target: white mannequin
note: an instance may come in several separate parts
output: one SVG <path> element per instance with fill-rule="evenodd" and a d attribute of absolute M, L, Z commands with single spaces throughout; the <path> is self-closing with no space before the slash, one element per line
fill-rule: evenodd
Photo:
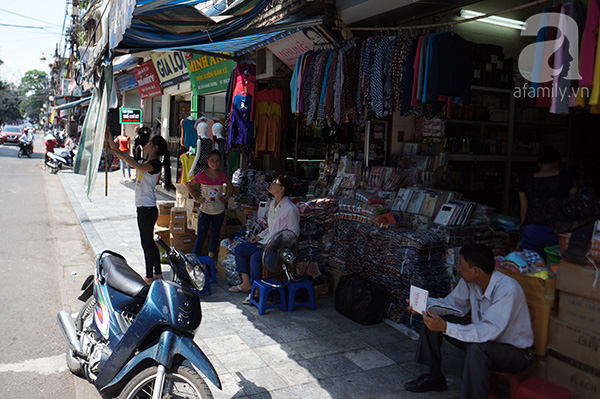
<path fill-rule="evenodd" d="M 224 128 L 222 124 L 218 122 L 216 123 L 214 123 L 212 128 L 212 132 L 215 139 L 225 139 L 223 135 Z"/>
<path fill-rule="evenodd" d="M 198 165 L 198 163 L 205 164 L 207 161 L 209 152 L 212 147 L 212 138 L 208 138 L 208 125 L 204 122 L 200 122 L 197 126 L 197 135 L 196 152 L 194 161 L 190 169 L 188 176 L 192 176 L 195 175 L 196 168 Z M 208 151 L 203 151 L 202 141 L 207 139 L 211 141 L 210 142 Z M 205 158 L 207 159 L 200 159 Z"/>

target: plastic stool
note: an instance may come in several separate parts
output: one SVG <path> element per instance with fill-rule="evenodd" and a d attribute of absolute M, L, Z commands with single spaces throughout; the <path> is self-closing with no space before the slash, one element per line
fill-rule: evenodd
<path fill-rule="evenodd" d="M 516 391 L 520 383 L 529 377 L 529 369 L 526 369 L 520 373 L 509 373 L 493 371 L 489 371 L 490 386 L 497 386 L 500 380 L 506 380 L 508 382 L 509 392 L 509 398 L 514 399 Z M 489 394 L 489 399 L 500 399 L 495 395 Z"/>
<path fill-rule="evenodd" d="M 198 259 L 201 263 L 207 265 L 210 270 L 210 275 L 207 280 L 210 280 L 216 284 L 217 283 L 215 265 L 214 259 L 209 256 L 197 256 Z"/>
<path fill-rule="evenodd" d="M 315 305 L 314 288 L 312 282 L 307 279 L 305 279 L 299 282 L 290 281 L 288 287 L 289 291 L 288 298 L 288 311 L 292 311 L 294 307 L 299 306 L 310 306 L 315 311 Z M 295 302 L 296 296 L 299 289 L 307 289 L 310 298 L 308 302 Z"/>
<path fill-rule="evenodd" d="M 284 312 L 287 311 L 285 291 L 284 287 L 275 288 L 267 284 L 262 280 L 254 280 L 250 294 L 250 300 L 249 305 L 255 305 L 259 311 L 259 315 L 264 315 L 267 309 L 277 308 L 281 308 Z M 278 292 L 282 303 L 267 305 L 268 295 L 273 292 Z M 254 295 L 256 288 L 259 292 L 259 297 L 258 302 L 255 300 Z M 266 280 L 273 284 L 281 284 L 277 281 L 272 279 Z"/>
<path fill-rule="evenodd" d="M 572 396 L 569 390 L 546 380 L 533 376 L 532 376 L 519 384 L 515 394 L 515 399 L 572 399 Z"/>

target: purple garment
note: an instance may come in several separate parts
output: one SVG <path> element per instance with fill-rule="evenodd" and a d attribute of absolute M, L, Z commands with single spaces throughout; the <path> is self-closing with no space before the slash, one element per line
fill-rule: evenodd
<path fill-rule="evenodd" d="M 254 135 L 254 124 L 252 120 L 252 96 L 249 94 L 238 94 L 233 98 L 232 109 L 229 126 L 228 137 L 228 141 L 230 144 L 253 145 Z"/>

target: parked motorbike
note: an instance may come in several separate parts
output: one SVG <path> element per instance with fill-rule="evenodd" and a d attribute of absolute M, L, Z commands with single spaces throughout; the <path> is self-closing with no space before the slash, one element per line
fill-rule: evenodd
<path fill-rule="evenodd" d="M 19 140 L 18 145 L 19 145 L 18 158 L 25 156 L 26 156 L 31 159 L 33 152 L 33 143 Z"/>
<path fill-rule="evenodd" d="M 59 325 L 68 343 L 67 364 L 72 373 L 83 375 L 99 389 L 103 395 L 129 399 L 140 397 L 157 399 L 178 397 L 193 398 L 213 398 L 208 386 L 196 369 L 221 390 L 220 380 L 210 361 L 193 340 L 194 332 L 201 322 L 201 308 L 199 298 L 196 292 L 204 289 L 206 268 L 200 263 L 195 255 L 185 255 L 156 236 L 155 241 L 165 250 L 173 272 L 173 281 L 157 280 L 148 286 L 140 275 L 130 268 L 123 256 L 108 250 L 101 252 L 97 257 L 95 273 L 84 282 L 79 299 L 86 302 L 74 320 L 66 309 L 58 314 Z"/>
<path fill-rule="evenodd" d="M 46 164 L 50 173 L 54 174 L 63 169 L 64 168 L 69 168 L 73 166 L 73 151 L 63 150 L 59 155 L 54 152 L 49 152 L 46 154 L 47 156 Z"/>

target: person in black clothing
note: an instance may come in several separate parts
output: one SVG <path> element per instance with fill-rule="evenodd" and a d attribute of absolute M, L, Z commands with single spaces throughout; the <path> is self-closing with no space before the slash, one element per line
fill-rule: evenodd
<path fill-rule="evenodd" d="M 565 199 L 576 192 L 577 188 L 569 174 L 560 170 L 560 155 L 558 151 L 550 146 L 545 146 L 538 156 L 538 163 L 539 171 L 530 175 L 520 176 L 518 187 L 520 202 L 520 217 L 523 224 L 523 232 L 520 246 L 521 250 L 527 249 L 535 251 L 544 256 L 544 247 L 558 245 L 558 238 L 554 231 L 554 224 L 561 213 L 561 208 Z"/>
<path fill-rule="evenodd" d="M 143 140 L 140 134 L 140 128 L 136 126 L 135 130 L 136 134 L 134 138 L 133 147 L 133 153 L 134 159 L 138 161 L 143 159 L 142 156 L 142 152 L 144 145 Z"/>

